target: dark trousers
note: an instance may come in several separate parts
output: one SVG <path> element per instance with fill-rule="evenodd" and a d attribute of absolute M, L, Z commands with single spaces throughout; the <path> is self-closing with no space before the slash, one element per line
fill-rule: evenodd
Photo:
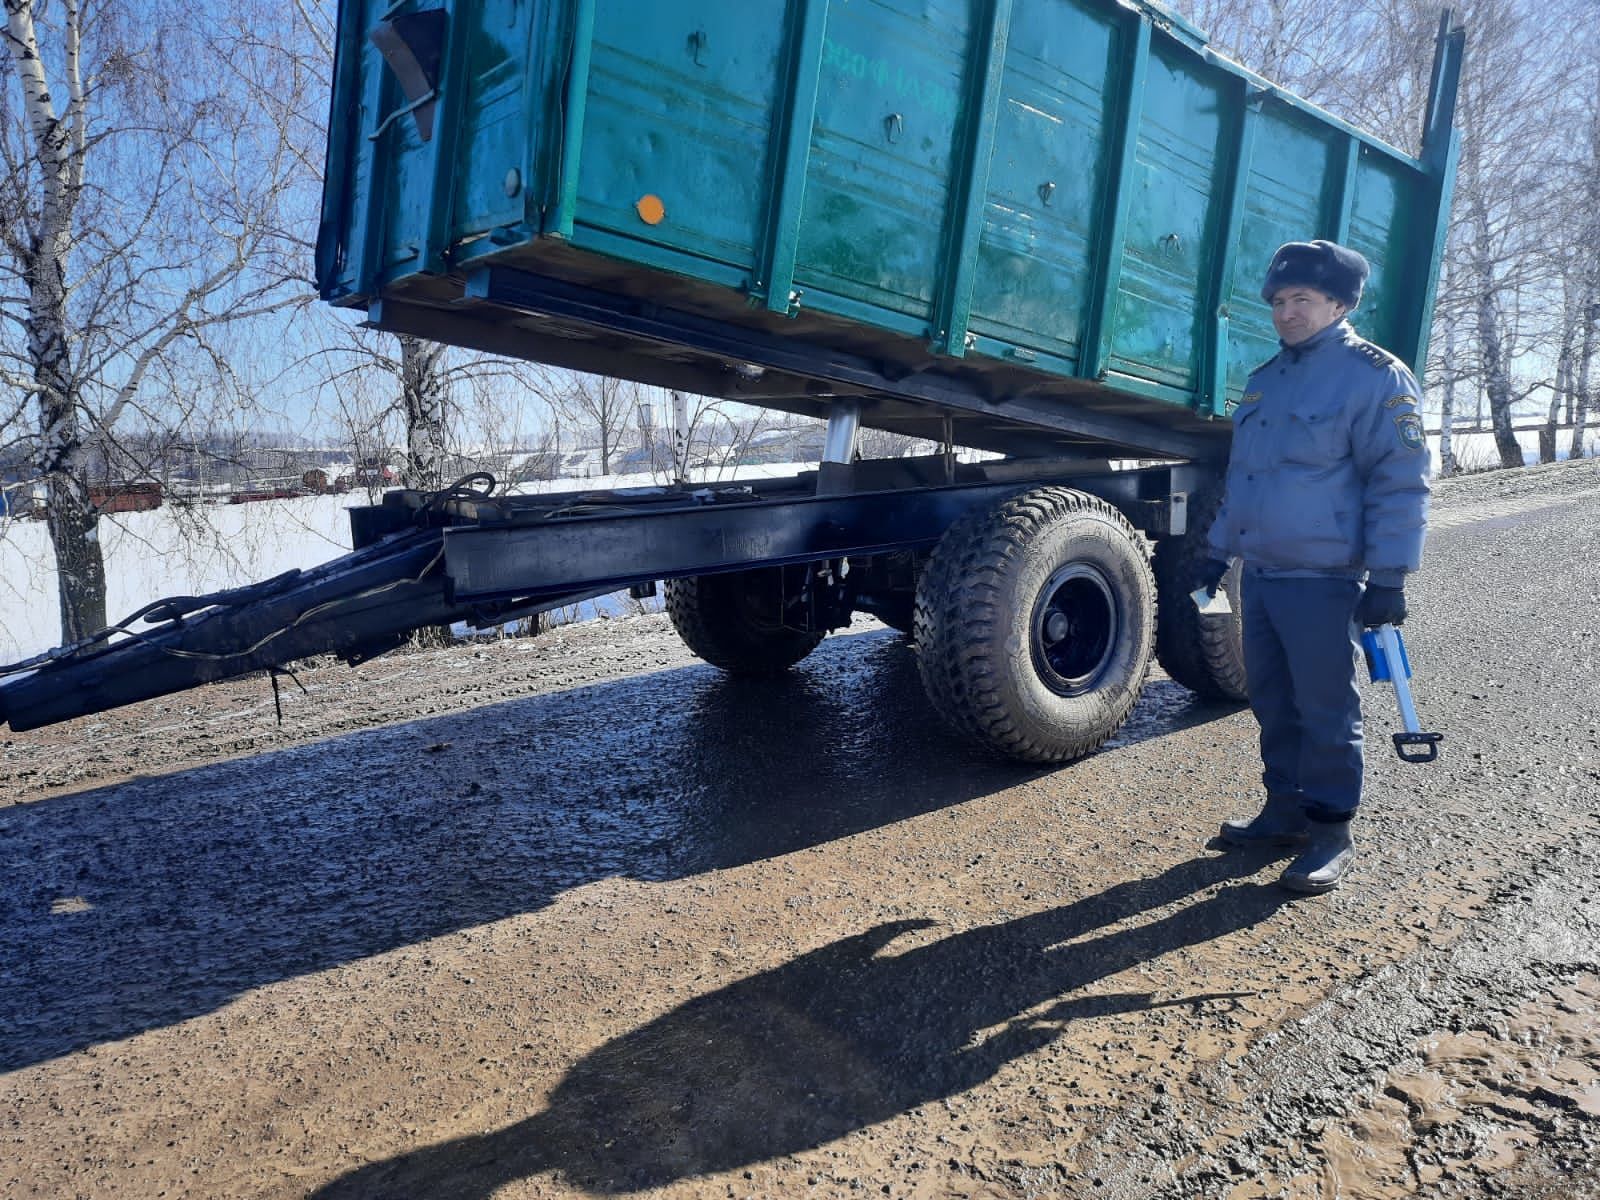
<path fill-rule="evenodd" d="M 1310 818 L 1321 820 L 1346 820 L 1360 804 L 1363 766 L 1363 738 L 1359 688 L 1356 682 L 1357 636 L 1355 613 L 1363 588 L 1359 582 L 1339 579 L 1265 577 L 1246 566 L 1242 583 L 1243 648 L 1252 710 L 1259 724 L 1264 786 L 1271 795 L 1297 795 Z"/>

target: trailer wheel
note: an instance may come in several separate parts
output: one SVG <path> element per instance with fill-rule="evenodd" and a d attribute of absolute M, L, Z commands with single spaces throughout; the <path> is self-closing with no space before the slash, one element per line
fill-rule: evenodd
<path fill-rule="evenodd" d="M 1206 536 L 1221 507 L 1222 481 L 1214 478 L 1190 496 L 1186 534 L 1159 542 L 1153 560 L 1160 610 L 1156 647 L 1157 659 L 1173 680 L 1206 698 L 1239 701 L 1247 698 L 1248 689 L 1243 657 L 1239 563 L 1235 563 L 1221 584 L 1233 610 L 1231 615 L 1202 616 L 1190 598 L 1195 571 L 1210 554 Z"/>
<path fill-rule="evenodd" d="M 915 639 L 920 674 L 933 705 L 952 726 L 1011 758 L 1044 763 L 1065 762 L 1095 750 L 1124 723 L 1137 700 L 1149 669 L 1156 626 L 1156 589 L 1141 537 L 1114 506 L 1087 494 L 1063 487 L 1033 489 L 956 523 L 939 543 L 918 586 L 915 614 Z"/>
<path fill-rule="evenodd" d="M 781 624 L 783 597 L 781 568 L 763 568 L 665 581 L 665 605 L 671 621 L 688 648 L 700 658 L 735 675 L 754 676 L 776 675 L 803 659 L 821 642 L 823 634 L 794 630 Z"/>

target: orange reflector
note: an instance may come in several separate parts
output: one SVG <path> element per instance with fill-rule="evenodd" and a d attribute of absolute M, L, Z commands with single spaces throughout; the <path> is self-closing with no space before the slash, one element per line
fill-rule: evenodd
<path fill-rule="evenodd" d="M 659 224 L 665 217 L 665 208 L 661 198 L 654 194 L 646 194 L 637 201 L 635 207 L 639 216 L 645 223 L 653 226 Z"/>

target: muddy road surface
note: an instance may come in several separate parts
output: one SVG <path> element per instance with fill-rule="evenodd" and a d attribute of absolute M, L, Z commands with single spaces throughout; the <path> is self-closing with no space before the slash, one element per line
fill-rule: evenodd
<path fill-rule="evenodd" d="M 239 681 L 0 741 L 0 1193 L 7 1197 L 1201 1197 L 1600 1197 L 1600 473 L 1591 462 L 1456 482 L 1438 490 L 1434 530 L 1407 627 L 1423 721 L 1447 734 L 1441 762 L 1410 768 L 1389 753 L 1393 695 L 1369 690 L 1369 788 L 1354 879 L 1326 898 L 1294 898 L 1274 885 L 1284 860 L 1212 845 L 1218 821 L 1254 808 L 1258 769 L 1248 711 L 1202 704 L 1157 674 L 1129 726 L 1103 753 L 1058 770 L 999 763 L 945 734 L 924 700 L 906 642 L 875 625 L 832 639 L 781 683 L 742 685 L 690 660 L 660 616 L 569 628 L 539 638 L 303 670 L 278 726 L 265 682 Z"/>

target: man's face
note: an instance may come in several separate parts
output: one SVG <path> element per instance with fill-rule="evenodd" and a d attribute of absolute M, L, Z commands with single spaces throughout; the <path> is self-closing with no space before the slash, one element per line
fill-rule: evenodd
<path fill-rule="evenodd" d="M 1284 345 L 1295 346 L 1305 341 L 1342 318 L 1347 310 L 1344 305 L 1319 290 L 1301 286 L 1294 286 L 1281 289 L 1273 295 L 1271 302 L 1273 324 Z"/>

